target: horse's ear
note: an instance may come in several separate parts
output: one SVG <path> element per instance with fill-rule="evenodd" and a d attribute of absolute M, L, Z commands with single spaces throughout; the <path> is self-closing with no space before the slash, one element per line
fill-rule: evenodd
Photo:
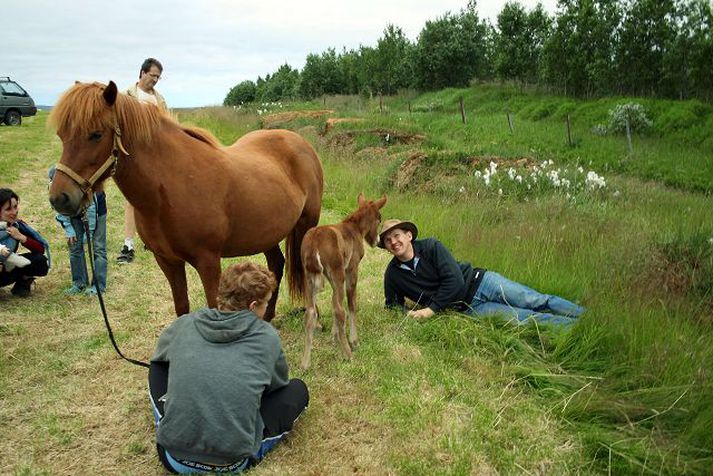
<path fill-rule="evenodd" d="M 75 84 L 74 82 L 75 85 L 80 84 L 81 84 L 79 80 L 75 80 Z"/>
<path fill-rule="evenodd" d="M 112 81 L 110 81 L 108 86 L 104 89 L 103 96 L 108 106 L 113 106 L 117 100 L 118 90 L 116 84 Z"/>
<path fill-rule="evenodd" d="M 384 193 L 383 197 L 375 202 L 374 201 L 374 205 L 378 208 L 376 209 L 380 209 L 386 204 L 387 200 L 387 195 L 385 194 Z"/>
<path fill-rule="evenodd" d="M 358 206 L 361 207 L 365 205 L 366 201 L 365 197 L 364 197 L 363 193 L 360 192 L 358 196 Z"/>

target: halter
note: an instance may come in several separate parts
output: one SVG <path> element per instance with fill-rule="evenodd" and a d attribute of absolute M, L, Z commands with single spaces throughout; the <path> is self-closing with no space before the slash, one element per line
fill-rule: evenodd
<path fill-rule="evenodd" d="M 71 169 L 67 166 L 61 163 L 56 163 L 56 170 L 61 171 L 75 182 L 82 191 L 85 196 L 91 196 L 95 184 L 100 177 L 111 167 L 110 176 L 114 175 L 118 161 L 119 156 L 119 152 L 129 156 L 121 140 L 121 131 L 117 124 L 114 128 L 114 132 L 112 152 L 103 164 L 99 168 L 89 179 L 85 179 Z"/>

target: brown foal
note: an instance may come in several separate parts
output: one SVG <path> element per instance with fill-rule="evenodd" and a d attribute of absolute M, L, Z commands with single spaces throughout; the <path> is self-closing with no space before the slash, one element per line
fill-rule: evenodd
<path fill-rule="evenodd" d="M 359 264 L 364 254 L 363 239 L 373 247 L 377 243 L 378 229 L 381 219 L 380 209 L 384 206 L 387 200 L 386 195 L 375 201 L 368 200 L 360 193 L 358 197 L 358 209 L 338 224 L 315 227 L 308 230 L 304 237 L 301 247 L 301 255 L 304 273 L 306 311 L 305 316 L 305 347 L 301 367 L 306 370 L 310 364 L 311 350 L 314 330 L 321 327 L 318 321 L 318 312 L 316 304 L 316 295 L 323 288 L 325 276 L 329 281 L 333 290 L 332 301 L 334 312 L 332 335 L 335 342 L 339 344 L 346 359 L 351 359 L 353 350 L 358 344 L 356 325 L 356 292 Z M 346 288 L 349 322 L 349 341 L 347 342 L 345 326 L 346 322 L 343 303 Z"/>

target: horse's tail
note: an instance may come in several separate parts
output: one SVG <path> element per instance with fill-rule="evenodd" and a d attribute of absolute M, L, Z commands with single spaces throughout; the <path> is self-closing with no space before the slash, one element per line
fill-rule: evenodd
<path fill-rule="evenodd" d="M 318 224 L 319 217 L 313 220 L 303 215 L 287 237 L 285 249 L 287 274 L 288 278 L 290 297 L 294 303 L 302 302 L 304 295 L 304 279 L 305 279 L 301 255 L 301 248 L 304 237 L 308 230 Z"/>

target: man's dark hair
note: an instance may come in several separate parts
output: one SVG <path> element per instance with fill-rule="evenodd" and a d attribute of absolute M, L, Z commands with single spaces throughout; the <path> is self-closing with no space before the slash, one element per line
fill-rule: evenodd
<path fill-rule="evenodd" d="M 8 188 L 0 188 L 0 208 L 1 208 L 8 202 L 13 198 L 19 201 L 19 198 L 17 194 L 12 190 Z"/>
<path fill-rule="evenodd" d="M 161 73 L 163 70 L 162 64 L 156 59 L 154 58 L 146 58 L 142 64 L 139 76 L 140 79 L 142 73 L 148 73 L 150 70 L 152 66 L 156 66 L 159 70 Z"/>

